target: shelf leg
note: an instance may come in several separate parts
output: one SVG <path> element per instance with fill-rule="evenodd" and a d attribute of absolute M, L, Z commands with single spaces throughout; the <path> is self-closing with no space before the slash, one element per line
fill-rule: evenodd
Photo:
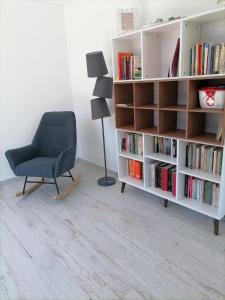
<path fill-rule="evenodd" d="M 164 201 L 163 205 L 166 209 L 168 205 L 168 200 L 166 199 L 164 199 Z"/>
<path fill-rule="evenodd" d="M 124 191 L 126 183 L 124 182 L 122 182 L 121 189 L 121 193 L 124 193 Z"/>
<path fill-rule="evenodd" d="M 214 222 L 214 233 L 215 235 L 219 235 L 219 220 L 215 219 L 213 220 Z"/>

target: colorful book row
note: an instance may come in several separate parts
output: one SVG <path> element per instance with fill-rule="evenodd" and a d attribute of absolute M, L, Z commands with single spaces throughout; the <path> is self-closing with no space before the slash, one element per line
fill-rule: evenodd
<path fill-rule="evenodd" d="M 129 52 L 119 52 L 118 55 L 118 80 L 124 80 L 141 79 L 142 75 L 142 66 L 141 57 L 139 56 L 133 55 L 133 53 Z"/>
<path fill-rule="evenodd" d="M 159 153 L 168 155 L 174 157 L 178 156 L 177 155 L 177 144 L 176 140 L 167 138 L 159 137 L 154 137 L 153 140 L 154 149 L 152 150 L 156 153 Z"/>
<path fill-rule="evenodd" d="M 199 75 L 216 74 L 220 74 L 225 73 L 225 43 L 224 43 L 213 45 L 209 43 L 199 43 L 195 45 L 190 49 L 190 75 L 192 76 Z"/>
<path fill-rule="evenodd" d="M 124 152 L 138 155 L 142 155 L 143 153 L 143 136 L 139 134 L 127 133 L 126 133 L 125 137 L 121 139 L 121 151 Z"/>
<path fill-rule="evenodd" d="M 214 183 L 193 177 L 191 176 L 185 175 L 184 192 L 184 196 L 187 198 L 191 198 L 199 201 L 203 203 L 211 206 L 218 207 L 218 203 L 220 195 L 220 188 L 219 184 Z"/>
<path fill-rule="evenodd" d="M 190 168 L 191 169 L 199 169 L 205 172 L 211 173 L 217 175 L 221 175 L 222 171 L 223 151 L 223 149 L 219 147 L 207 146 L 208 145 L 195 144 L 191 143 L 186 145 L 186 167 Z"/>

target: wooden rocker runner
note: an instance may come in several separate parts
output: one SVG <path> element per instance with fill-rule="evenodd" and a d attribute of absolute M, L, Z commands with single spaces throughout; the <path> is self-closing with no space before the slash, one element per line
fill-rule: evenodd
<path fill-rule="evenodd" d="M 38 181 L 31 181 L 27 180 L 27 176 L 25 179 L 23 191 L 21 192 L 16 193 L 16 197 L 28 196 L 30 194 L 36 190 L 43 184 L 52 184 L 56 186 L 57 191 L 57 195 L 56 195 L 52 198 L 55 200 L 61 200 L 63 199 L 73 191 L 80 182 L 81 174 L 79 174 L 74 178 L 70 172 L 69 170 L 69 174 L 71 175 L 62 175 L 59 177 L 71 177 L 73 183 L 68 186 L 64 191 L 60 193 L 59 190 L 58 184 L 55 178 L 54 182 L 50 182 L 44 181 L 44 178 L 43 178 Z M 29 183 L 34 183 L 36 184 L 31 187 L 26 189 L 26 184 Z"/>
<path fill-rule="evenodd" d="M 76 121 L 74 113 L 68 111 L 66 112 L 49 112 L 44 114 L 31 144 L 27 146 L 7 151 L 6 156 L 13 171 L 16 176 L 25 176 L 25 180 L 22 192 L 17 193 L 16 196 L 20 197 L 24 195 L 28 195 L 36 190 L 43 184 L 53 184 L 56 186 L 57 194 L 53 199 L 62 199 L 72 192 L 79 183 L 80 181 L 80 174 L 74 179 L 70 171 L 75 166 L 76 144 L 77 139 L 76 134 Z M 64 192 L 60 193 L 57 181 L 57 177 L 70 177 L 73 182 Z M 40 181 L 28 180 L 28 177 L 41 177 Z M 33 186 L 27 189 L 26 188 L 27 183 L 33 183 Z M 53 181 L 46 181 L 45 178 L 53 179 Z M 65 175 L 68 171 L 69 175 Z"/>

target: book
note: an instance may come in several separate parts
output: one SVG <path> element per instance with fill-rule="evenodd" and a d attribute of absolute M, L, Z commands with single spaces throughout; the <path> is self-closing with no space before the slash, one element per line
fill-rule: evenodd
<path fill-rule="evenodd" d="M 222 139 L 223 132 L 224 126 L 224 121 L 222 117 L 219 122 L 219 123 L 216 136 L 216 140 L 219 141 Z"/>
<path fill-rule="evenodd" d="M 162 169 L 162 182 L 161 186 L 163 191 L 168 191 L 169 189 L 169 170 L 172 168 L 174 168 L 174 165 L 169 164 L 165 166 Z"/>
<path fill-rule="evenodd" d="M 168 77 L 177 77 L 178 75 L 179 56 L 180 54 L 180 37 L 179 39 L 178 37 L 177 42 L 174 54 L 171 65 L 168 72 Z"/>

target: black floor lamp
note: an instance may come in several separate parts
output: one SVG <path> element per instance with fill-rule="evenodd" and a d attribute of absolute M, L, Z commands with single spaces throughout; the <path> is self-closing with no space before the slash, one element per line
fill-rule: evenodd
<path fill-rule="evenodd" d="M 103 118 L 110 116 L 110 112 L 105 98 L 112 98 L 113 79 L 110 77 L 103 76 L 109 73 L 108 72 L 104 58 L 103 54 L 100 50 L 96 52 L 93 52 L 86 54 L 87 68 L 88 77 L 97 77 L 93 93 L 97 98 L 91 100 L 91 106 L 92 120 L 101 119 L 102 130 L 103 146 L 104 158 L 105 176 L 97 180 L 98 184 L 102 186 L 109 186 L 115 184 L 116 180 L 114 177 L 109 177 L 107 173 L 107 165 L 105 145 L 104 121 Z"/>

